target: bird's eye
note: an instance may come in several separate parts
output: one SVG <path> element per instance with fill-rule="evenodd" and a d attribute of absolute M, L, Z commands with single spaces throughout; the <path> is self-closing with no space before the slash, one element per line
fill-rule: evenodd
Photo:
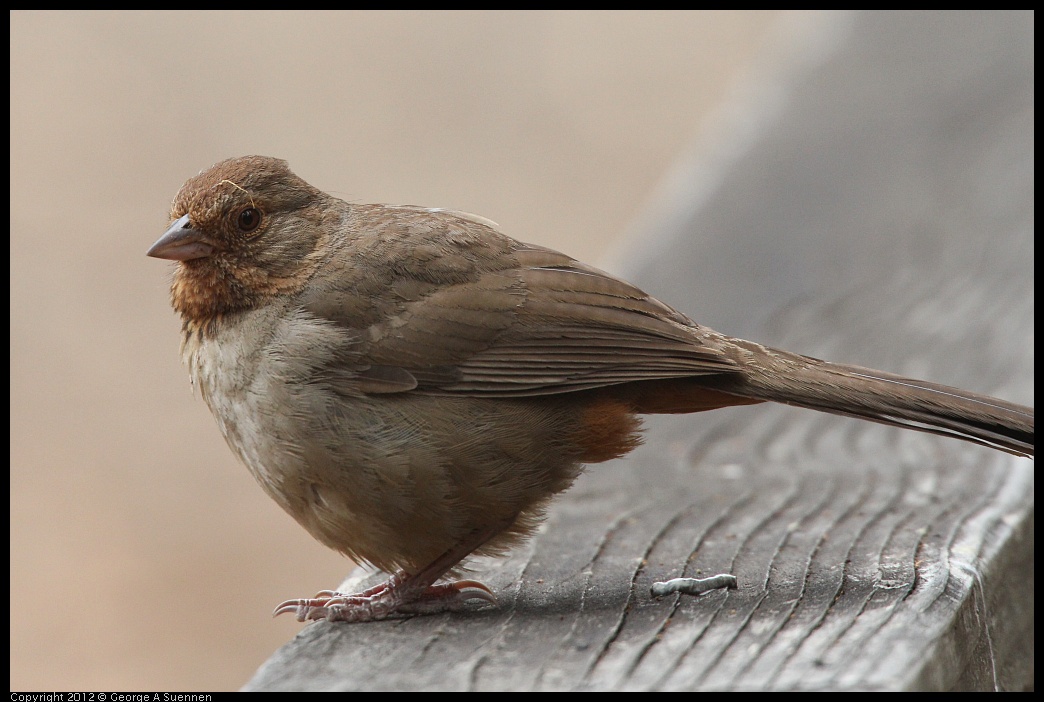
<path fill-rule="evenodd" d="M 253 207 L 247 207 L 240 211 L 236 218 L 236 225 L 241 232 L 246 233 L 251 233 L 259 227 L 262 221 L 262 216 L 261 211 Z"/>

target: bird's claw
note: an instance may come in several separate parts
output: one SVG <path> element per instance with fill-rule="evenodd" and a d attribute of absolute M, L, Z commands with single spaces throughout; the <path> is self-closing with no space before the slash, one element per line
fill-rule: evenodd
<path fill-rule="evenodd" d="M 299 622 L 323 620 L 353 622 L 378 621 L 396 614 L 426 614 L 459 610 L 466 602 L 477 600 L 497 605 L 497 598 L 489 588 L 480 582 L 469 580 L 432 586 L 413 596 L 402 593 L 401 579 L 394 579 L 358 594 L 347 594 L 329 590 L 320 591 L 314 598 L 288 600 L 275 607 L 273 617 L 286 613 L 294 613 Z"/>
<path fill-rule="evenodd" d="M 433 586 L 423 593 L 416 599 L 409 602 L 405 602 L 397 608 L 398 612 L 413 614 L 425 614 L 459 610 L 467 602 L 471 600 L 478 600 L 497 606 L 498 601 L 495 595 L 486 585 L 478 581 L 466 580 L 447 584 Z"/>

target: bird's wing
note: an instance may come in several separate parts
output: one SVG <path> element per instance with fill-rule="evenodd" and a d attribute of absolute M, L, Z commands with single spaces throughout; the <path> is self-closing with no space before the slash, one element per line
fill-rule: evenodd
<path fill-rule="evenodd" d="M 382 233 L 368 245 L 356 240 L 358 255 L 380 257 L 395 275 L 385 281 L 353 280 L 354 299 L 391 300 L 380 309 L 359 310 L 357 304 L 319 310 L 321 316 L 353 329 L 353 374 L 364 393 L 418 392 L 478 396 L 523 397 L 561 393 L 638 381 L 734 372 L 737 365 L 716 347 L 716 335 L 627 282 L 550 249 L 519 243 L 498 233 L 483 220 L 452 212 L 397 208 L 393 227 L 384 219 L 371 228 Z M 410 212 L 423 213 L 412 227 Z M 346 267 L 341 277 L 352 278 Z"/>

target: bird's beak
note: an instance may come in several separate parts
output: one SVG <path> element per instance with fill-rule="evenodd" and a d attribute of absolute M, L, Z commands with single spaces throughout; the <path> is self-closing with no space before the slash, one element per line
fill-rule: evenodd
<path fill-rule="evenodd" d="M 147 256 L 164 259 L 179 261 L 185 261 L 210 256 L 216 249 L 213 240 L 191 226 L 188 213 L 173 223 L 168 229 L 152 246 L 147 252 Z"/>

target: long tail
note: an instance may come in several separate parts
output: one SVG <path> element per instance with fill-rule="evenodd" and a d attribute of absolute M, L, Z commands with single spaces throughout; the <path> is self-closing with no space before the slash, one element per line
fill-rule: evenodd
<path fill-rule="evenodd" d="M 842 415 L 852 416 L 885 424 L 958 438 L 1023 456 L 1034 456 L 1034 412 L 1032 408 L 955 388 L 865 368 L 831 363 L 734 339 L 745 355 L 744 372 L 717 385 L 721 390 L 748 398 L 774 401 Z"/>

